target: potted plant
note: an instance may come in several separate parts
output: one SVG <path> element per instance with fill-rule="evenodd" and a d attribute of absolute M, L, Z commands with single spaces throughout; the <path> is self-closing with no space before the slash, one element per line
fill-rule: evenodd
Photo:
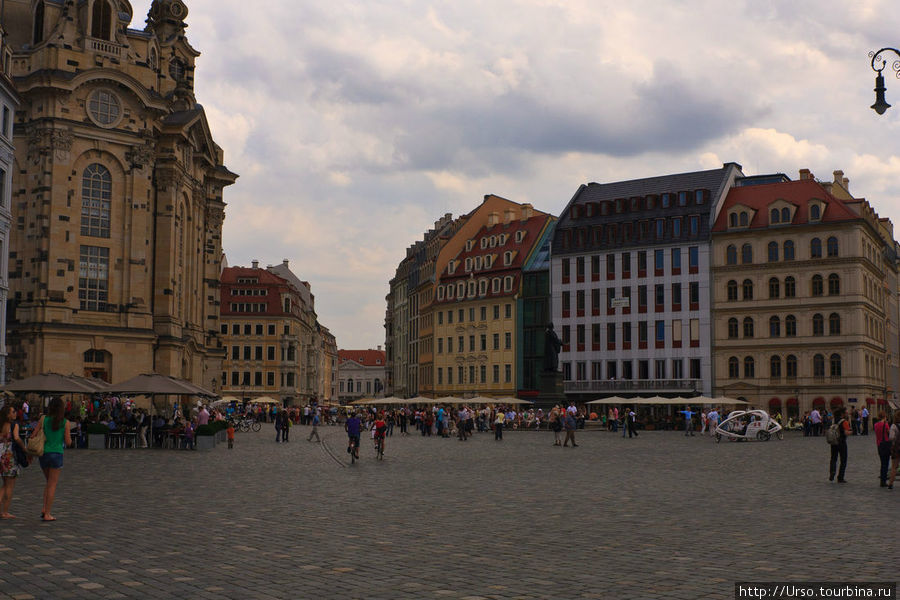
<path fill-rule="evenodd" d="M 105 449 L 106 445 L 106 439 L 109 432 L 108 426 L 102 423 L 89 423 L 86 428 L 88 441 L 87 449 Z"/>
<path fill-rule="evenodd" d="M 215 438 L 216 430 L 214 426 L 209 424 L 198 426 L 195 431 L 195 438 L 196 448 L 199 450 L 207 450 L 215 447 Z"/>

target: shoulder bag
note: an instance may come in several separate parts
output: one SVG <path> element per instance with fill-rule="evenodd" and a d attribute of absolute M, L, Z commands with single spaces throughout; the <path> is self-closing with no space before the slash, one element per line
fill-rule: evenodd
<path fill-rule="evenodd" d="M 29 455 L 36 456 L 42 456 L 44 452 L 44 447 L 46 438 L 43 429 L 43 419 L 41 422 L 41 426 L 33 432 L 26 445 L 26 451 Z"/>

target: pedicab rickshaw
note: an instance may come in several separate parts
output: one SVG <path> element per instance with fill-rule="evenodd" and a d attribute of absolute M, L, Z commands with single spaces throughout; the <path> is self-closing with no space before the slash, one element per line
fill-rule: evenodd
<path fill-rule="evenodd" d="M 776 436 L 779 440 L 783 439 L 783 427 L 764 410 L 738 410 L 730 413 L 716 428 L 714 433 L 716 442 L 720 442 L 723 437 L 733 441 L 747 441 L 751 440 L 768 441 L 772 436 Z"/>

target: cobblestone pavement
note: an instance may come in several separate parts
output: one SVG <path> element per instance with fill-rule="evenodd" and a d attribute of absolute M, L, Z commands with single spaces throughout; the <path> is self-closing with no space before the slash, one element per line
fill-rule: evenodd
<path fill-rule="evenodd" d="M 0 522 L 0 598 L 228 598 L 251 599 L 312 598 L 523 598 L 732 598 L 734 580 L 879 581 L 893 578 L 887 562 L 896 549 L 896 514 L 900 492 L 878 488 L 874 436 L 850 439 L 848 485 L 827 482 L 828 447 L 823 439 L 788 435 L 784 441 L 715 444 L 711 438 L 687 438 L 675 432 L 647 432 L 632 440 L 601 431 L 579 432 L 577 448 L 553 448 L 551 433 L 508 432 L 501 443 L 488 434 L 476 434 L 469 442 L 417 436 L 389 438 L 384 462 L 375 461 L 370 440 L 364 440 L 361 463 L 346 465 L 345 435 L 335 427 L 320 428 L 325 444 L 307 443 L 305 427 L 294 427 L 290 444 L 277 444 L 266 426 L 261 433 L 238 434 L 234 451 L 221 446 L 206 452 L 121 450 L 67 452 L 52 523 L 38 522 L 43 479 L 35 465 L 20 477 L 11 511 L 19 519 Z"/>

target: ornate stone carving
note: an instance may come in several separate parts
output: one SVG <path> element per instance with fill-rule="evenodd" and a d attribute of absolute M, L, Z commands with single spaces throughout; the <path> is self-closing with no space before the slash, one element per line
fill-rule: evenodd
<path fill-rule="evenodd" d="M 168 191 L 178 183 L 180 179 L 175 171 L 171 169 L 162 169 L 157 171 L 155 178 L 157 190 L 163 192 Z"/>
<path fill-rule="evenodd" d="M 133 169 L 143 170 L 154 162 L 155 155 L 155 148 L 150 142 L 144 144 L 131 146 L 126 152 L 126 159 Z"/>
<path fill-rule="evenodd" d="M 27 129 L 28 149 L 27 155 L 30 163 L 37 164 L 43 156 L 51 156 L 59 161 L 68 162 L 70 158 L 70 152 L 74 136 L 69 130 L 55 129 L 51 127 L 34 127 Z"/>
<path fill-rule="evenodd" d="M 209 227 L 213 229 L 220 229 L 224 221 L 224 211 L 221 207 L 213 206 L 207 206 L 206 211 L 206 219 Z"/>

